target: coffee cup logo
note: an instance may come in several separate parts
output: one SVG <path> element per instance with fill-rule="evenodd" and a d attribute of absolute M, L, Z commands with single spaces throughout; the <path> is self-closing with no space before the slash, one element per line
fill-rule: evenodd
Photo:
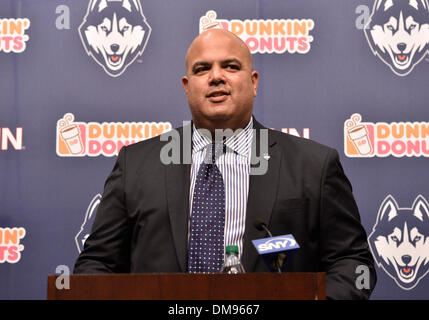
<path fill-rule="evenodd" d="M 73 123 L 74 119 L 74 114 L 68 113 L 62 119 L 58 121 L 58 126 L 61 138 L 65 143 L 68 149 L 71 154 L 76 155 L 81 154 L 84 150 L 80 132 L 78 125 Z"/>
<path fill-rule="evenodd" d="M 373 150 L 369 137 L 367 129 L 365 125 L 360 124 L 362 117 L 358 114 L 354 114 L 350 119 L 345 122 L 346 130 L 349 138 L 352 142 L 358 152 L 362 155 L 367 155 L 372 154 Z"/>
<path fill-rule="evenodd" d="M 200 18 L 200 33 L 212 29 L 221 29 L 222 27 L 218 21 L 216 20 L 217 16 L 216 12 L 212 10 L 211 10 L 207 12 L 206 15 Z"/>

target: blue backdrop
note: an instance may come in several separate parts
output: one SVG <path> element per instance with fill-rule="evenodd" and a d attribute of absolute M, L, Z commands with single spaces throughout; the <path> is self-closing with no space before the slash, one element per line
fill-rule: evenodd
<path fill-rule="evenodd" d="M 46 299 L 47 274 L 54 274 L 60 264 L 72 269 L 92 222 L 106 177 L 113 167 L 115 156 L 122 145 L 145 139 L 182 124 L 190 115 L 180 80 L 185 73 L 184 58 L 188 46 L 199 32 L 211 27 L 223 27 L 236 32 L 252 49 L 255 67 L 260 72 L 260 83 L 254 109 L 255 117 L 266 126 L 315 140 L 338 149 L 346 173 L 353 184 L 355 196 L 377 265 L 378 281 L 372 299 L 429 299 L 429 212 L 428 171 L 429 141 L 428 81 L 429 69 L 429 11 L 426 0 L 407 1 L 341 0 L 224 0 L 208 1 L 186 0 L 125 0 L 121 3 L 104 0 L 1 0 L 0 8 L 0 299 Z M 118 13 L 108 26 L 99 16 L 106 12 L 103 8 L 113 6 Z M 407 221 L 389 229 L 388 224 L 398 215 Z M 119 6 L 127 19 L 129 26 L 119 19 Z M 123 51 L 124 43 L 132 50 Z"/>

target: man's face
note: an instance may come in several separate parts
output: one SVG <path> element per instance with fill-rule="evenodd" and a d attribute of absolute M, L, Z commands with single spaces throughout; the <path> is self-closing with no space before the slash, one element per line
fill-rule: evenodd
<path fill-rule="evenodd" d="M 212 131 L 218 128 L 225 129 L 229 128 L 234 130 L 245 126 L 250 119 L 253 107 L 253 100 L 257 93 L 258 73 L 253 70 L 250 52 L 244 43 L 233 35 L 223 30 L 211 30 L 201 35 L 192 43 L 187 55 L 187 75 L 181 79 L 188 101 L 193 119 L 197 128 L 205 128 Z"/>

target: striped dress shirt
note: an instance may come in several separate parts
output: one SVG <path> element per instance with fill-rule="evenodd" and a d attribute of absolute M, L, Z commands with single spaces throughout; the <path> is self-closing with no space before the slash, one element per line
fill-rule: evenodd
<path fill-rule="evenodd" d="M 243 242 L 249 183 L 250 162 L 251 148 L 253 133 L 253 120 L 252 117 L 245 128 L 226 139 L 224 143 L 226 152 L 222 154 L 216 159 L 216 163 L 222 176 L 225 188 L 225 219 L 224 242 L 224 252 L 227 245 L 237 245 L 239 249 L 239 257 L 241 258 L 243 247 Z M 190 216 L 192 213 L 193 196 L 197 174 L 200 166 L 203 162 L 206 154 L 212 143 L 211 139 L 201 134 L 194 126 L 192 140 L 193 144 L 192 155 L 190 194 L 189 204 L 190 210 Z M 188 220 L 188 227 L 191 225 Z"/>

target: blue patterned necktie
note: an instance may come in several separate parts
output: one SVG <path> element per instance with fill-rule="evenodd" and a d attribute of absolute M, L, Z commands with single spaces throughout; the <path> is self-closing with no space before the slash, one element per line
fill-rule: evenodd
<path fill-rule="evenodd" d="M 222 176 L 215 162 L 216 156 L 223 149 L 223 144 L 213 143 L 207 152 L 205 160 L 201 165 L 197 174 L 193 197 L 188 255 L 188 273 L 215 273 L 219 271 L 223 263 L 224 251 L 224 235 L 225 213 L 225 190 Z"/>

